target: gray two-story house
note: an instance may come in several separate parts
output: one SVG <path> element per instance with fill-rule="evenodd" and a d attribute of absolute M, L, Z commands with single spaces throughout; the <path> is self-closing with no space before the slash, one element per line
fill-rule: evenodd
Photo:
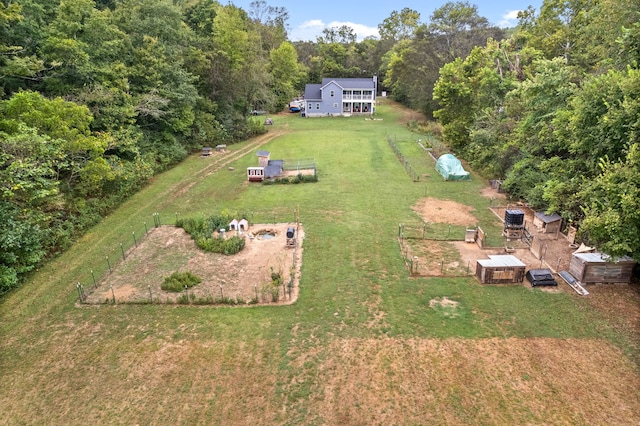
<path fill-rule="evenodd" d="M 362 115 L 370 115 L 374 113 L 375 109 L 377 82 L 377 76 L 370 78 L 323 78 L 322 84 L 307 84 L 304 93 L 305 110 L 304 114 L 309 117 L 343 115 L 341 116 Z"/>

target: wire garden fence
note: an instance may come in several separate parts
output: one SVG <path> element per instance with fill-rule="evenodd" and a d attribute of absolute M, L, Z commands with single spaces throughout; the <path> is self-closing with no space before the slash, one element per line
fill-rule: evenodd
<path fill-rule="evenodd" d="M 451 242 L 465 241 L 467 233 L 467 227 L 436 223 L 430 224 L 422 221 L 422 223 L 398 224 L 398 242 L 400 251 L 405 264 L 411 276 L 446 276 L 455 277 L 473 275 L 470 262 L 464 263 L 457 248 Z"/>
<path fill-rule="evenodd" d="M 418 182 L 420 179 L 420 175 L 414 168 L 410 163 L 408 159 L 403 155 L 395 141 L 388 135 L 387 140 L 390 146 L 398 159 L 402 164 L 406 171 L 413 180 L 414 182 Z"/>
<path fill-rule="evenodd" d="M 252 211 L 236 214 L 240 217 L 246 218 L 249 223 L 271 224 L 284 223 L 291 223 L 295 231 L 293 238 L 287 238 L 287 248 L 291 256 L 288 273 L 272 272 L 270 283 L 254 284 L 252 289 L 246 291 L 252 296 L 242 297 L 226 294 L 222 285 L 205 295 L 199 294 L 191 288 L 185 287 L 184 291 L 172 299 L 163 296 L 164 292 L 159 289 L 159 285 L 148 285 L 144 290 L 145 296 L 132 299 L 120 297 L 108 278 L 119 268 L 137 268 L 126 263 L 154 229 L 166 226 L 174 226 L 181 216 L 177 211 L 174 215 L 165 215 L 155 212 L 148 222 L 144 220 L 141 225 L 131 228 L 131 233 L 122 237 L 120 242 L 104 247 L 104 261 L 84 268 L 80 272 L 76 283 L 77 299 L 81 304 L 107 303 L 116 304 L 170 304 L 213 305 L 236 305 L 281 303 L 291 301 L 297 296 L 294 283 L 299 274 L 300 240 L 300 230 L 299 209 L 290 209 L 282 209 L 275 211 Z M 108 297 L 96 298 L 95 291 L 103 295 L 107 293 Z M 139 296 L 143 291 L 137 288 Z"/>

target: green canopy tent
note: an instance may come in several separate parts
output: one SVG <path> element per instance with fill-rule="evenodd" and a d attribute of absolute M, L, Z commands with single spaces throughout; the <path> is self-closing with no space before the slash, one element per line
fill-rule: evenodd
<path fill-rule="evenodd" d="M 454 155 L 450 154 L 444 154 L 438 158 L 436 165 L 436 169 L 447 181 L 470 180 L 470 176 L 469 172 L 465 171 L 460 161 Z"/>

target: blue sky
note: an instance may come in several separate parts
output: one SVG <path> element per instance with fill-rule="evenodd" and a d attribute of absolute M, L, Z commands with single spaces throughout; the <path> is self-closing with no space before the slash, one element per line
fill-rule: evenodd
<path fill-rule="evenodd" d="M 392 1 L 360 0 L 323 0 L 318 2 L 271 0 L 265 0 L 269 6 L 284 6 L 289 13 L 289 39 L 294 40 L 308 40 L 315 41 L 317 36 L 321 35 L 324 28 L 347 25 L 354 29 L 360 40 L 368 36 L 377 36 L 377 26 L 394 11 L 400 11 L 406 7 L 418 11 L 421 17 L 421 22 L 426 23 L 434 11 L 446 3 L 446 0 L 419 1 L 415 0 Z M 517 22 L 516 15 L 519 10 L 525 10 L 530 4 L 538 11 L 543 0 L 468 0 L 471 5 L 475 4 L 478 8 L 479 15 L 485 17 L 493 24 L 503 27 L 514 26 Z M 230 3 L 249 11 L 252 0 L 231 0 Z"/>

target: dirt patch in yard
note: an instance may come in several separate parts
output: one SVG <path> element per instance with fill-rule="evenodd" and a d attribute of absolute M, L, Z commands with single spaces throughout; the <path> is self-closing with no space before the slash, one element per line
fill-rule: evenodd
<path fill-rule="evenodd" d="M 428 197 L 420 199 L 413 207 L 414 211 L 427 222 L 440 223 L 448 223 L 454 225 L 461 225 L 465 226 L 477 223 L 477 220 L 472 213 L 475 209 L 471 207 L 452 201 Z"/>
<path fill-rule="evenodd" d="M 286 231 L 290 227 L 297 227 L 292 223 L 254 224 L 242 235 L 246 240 L 245 247 L 237 254 L 229 256 L 201 251 L 188 234 L 181 228 L 170 226 L 162 226 L 151 230 L 144 240 L 126 253 L 126 258 L 115 266 L 98 284 L 97 288 L 88 294 L 87 303 L 113 303 L 113 298 L 118 303 L 160 302 L 165 303 L 175 303 L 179 297 L 187 293 L 173 293 L 162 290 L 160 286 L 165 278 L 175 272 L 190 272 L 201 278 L 202 282 L 188 290 L 189 297 L 202 301 L 229 298 L 244 304 L 251 300 L 268 303 L 291 303 L 297 299 L 304 234 L 303 226 L 299 226 L 296 231 L 297 245 L 295 249 L 287 245 Z M 285 284 L 293 274 L 293 286 L 290 292 L 288 288 L 280 286 L 277 301 L 272 295 L 271 276 L 272 272 L 280 273 Z M 232 230 L 228 235 L 234 235 Z"/>

